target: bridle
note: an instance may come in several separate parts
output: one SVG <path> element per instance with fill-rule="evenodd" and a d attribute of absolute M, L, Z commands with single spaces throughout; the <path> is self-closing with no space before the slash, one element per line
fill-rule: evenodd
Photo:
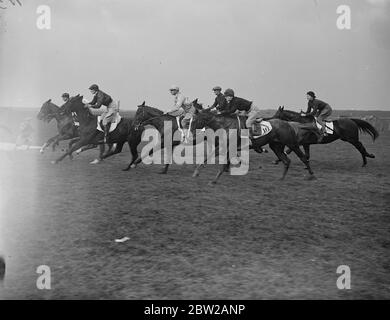
<path fill-rule="evenodd" d="M 144 123 L 146 123 L 153 120 L 161 117 L 166 114 L 162 113 L 164 114 L 162 114 L 158 116 L 153 117 L 146 120 L 141 121 L 137 124 L 135 126 L 135 130 L 140 130 L 138 129 L 146 124 Z M 142 106 L 142 119 L 146 118 L 145 117 L 145 106 Z"/>

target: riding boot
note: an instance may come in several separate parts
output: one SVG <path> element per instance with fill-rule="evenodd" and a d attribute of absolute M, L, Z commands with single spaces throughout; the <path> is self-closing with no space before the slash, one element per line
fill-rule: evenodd
<path fill-rule="evenodd" d="M 322 127 L 320 133 L 320 135 L 319 135 L 317 143 L 322 143 L 323 140 L 326 135 L 325 129 L 326 128 Z"/>
<path fill-rule="evenodd" d="M 104 143 L 107 143 L 110 126 L 110 123 L 107 123 L 104 128 Z"/>

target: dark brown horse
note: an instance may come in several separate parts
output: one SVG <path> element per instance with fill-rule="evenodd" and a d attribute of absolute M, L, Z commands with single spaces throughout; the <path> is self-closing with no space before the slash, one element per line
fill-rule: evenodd
<path fill-rule="evenodd" d="M 353 145 L 361 154 L 363 161 L 363 167 L 367 165 L 367 158 L 376 158 L 373 154 L 368 153 L 363 145 L 359 140 L 359 131 L 369 134 L 373 138 L 373 142 L 378 138 L 379 134 L 375 128 L 369 123 L 363 120 L 351 118 L 342 118 L 333 121 L 333 133 L 324 137 L 321 144 L 327 144 L 340 139 Z M 303 116 L 299 113 L 294 111 L 284 110 L 284 107 L 280 107 L 272 118 L 301 123 L 304 124 L 312 124 L 314 129 L 316 128 L 314 116 Z M 306 156 L 309 160 L 310 156 L 310 144 L 318 144 L 317 134 L 310 133 L 304 136 L 300 143 L 304 148 Z"/>
<path fill-rule="evenodd" d="M 57 163 L 64 159 L 66 156 L 70 155 L 79 148 L 92 144 L 99 145 L 104 145 L 104 133 L 97 129 L 97 116 L 92 114 L 82 101 L 83 97 L 78 95 L 69 100 L 63 107 L 65 113 L 76 112 L 80 125 L 79 130 L 80 138 L 77 142 L 73 144 L 71 148 L 55 161 L 52 163 Z M 115 129 L 108 136 L 108 144 L 118 144 L 114 149 L 110 148 L 105 154 L 102 148 L 98 159 L 102 160 L 107 158 L 122 151 L 123 145 L 127 142 L 130 147 L 130 151 L 132 155 L 133 161 L 138 158 L 138 153 L 137 148 L 139 141 L 138 132 L 134 132 L 133 119 L 122 118 L 120 122 Z"/>
<path fill-rule="evenodd" d="M 304 125 L 296 124 L 294 125 L 286 121 L 275 119 L 269 121 L 272 127 L 271 131 L 267 134 L 252 140 L 253 149 L 257 149 L 260 150 L 263 146 L 268 144 L 277 156 L 284 164 L 284 172 L 283 170 L 282 181 L 285 177 L 289 168 L 291 161 L 284 152 L 284 148 L 287 146 L 296 154 L 305 165 L 310 175 L 306 179 L 311 179 L 315 178 L 308 160 L 299 147 L 299 142 L 302 136 L 314 130 Z M 213 129 L 215 131 L 220 129 L 229 130 L 236 130 L 241 131 L 241 128 L 246 129 L 243 125 L 244 121 L 238 118 L 234 115 L 217 115 L 209 111 L 204 111 L 195 115 L 191 128 L 193 133 L 196 134 L 196 130 L 205 127 Z M 221 165 L 215 179 L 211 182 L 215 184 L 222 173 L 226 171 L 229 166 L 229 160 L 226 163 Z M 195 176 L 200 173 L 196 171 L 194 174 Z M 235 136 L 239 137 L 241 134 L 240 132 Z M 197 169 L 198 171 L 202 165 L 199 165 Z M 216 148 L 216 153 L 218 153 L 219 148 Z M 235 155 L 228 155 L 228 158 Z M 225 144 L 229 146 L 229 141 Z"/>
<path fill-rule="evenodd" d="M 60 112 L 60 107 L 56 106 L 50 99 L 43 104 L 37 116 L 37 119 L 49 123 L 52 119 L 56 119 L 58 133 L 57 135 L 47 140 L 41 148 L 40 151 L 42 154 L 46 148 L 52 144 L 52 150 L 55 151 L 55 147 L 58 146 L 60 141 L 72 139 L 69 143 L 69 149 L 75 141 L 79 140 L 79 134 L 77 126 L 74 123 L 73 118 L 71 114 L 64 114 Z"/>
<path fill-rule="evenodd" d="M 158 109 L 153 107 L 147 106 L 144 101 L 141 105 L 139 105 L 135 116 L 134 123 L 136 130 L 142 130 L 145 126 L 150 125 L 156 128 L 159 133 L 161 138 L 161 142 L 160 149 L 164 150 L 165 147 L 164 142 L 164 135 L 166 134 L 165 130 L 164 123 L 168 122 L 171 128 L 172 144 L 172 150 L 177 146 L 181 144 L 181 141 L 174 140 L 174 134 L 179 128 L 177 122 L 176 117 L 169 115 Z M 165 164 L 163 170 L 159 173 L 164 174 L 168 173 L 169 164 Z M 198 108 L 202 107 L 197 103 L 197 99 L 191 103 L 198 109 Z M 135 165 L 142 161 L 140 157 L 134 164 Z M 152 156 L 152 151 L 148 154 Z"/>

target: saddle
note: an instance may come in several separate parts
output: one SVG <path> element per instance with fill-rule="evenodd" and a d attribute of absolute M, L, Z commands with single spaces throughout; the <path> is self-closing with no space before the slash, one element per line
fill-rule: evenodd
<path fill-rule="evenodd" d="M 328 134 L 333 134 L 334 132 L 334 128 L 333 121 L 325 121 L 325 132 Z M 323 129 L 322 128 L 321 124 L 317 121 L 317 119 L 316 118 L 315 122 L 318 129 L 319 130 Z"/>
<path fill-rule="evenodd" d="M 120 122 L 121 122 L 122 118 L 118 112 L 116 116 L 111 122 L 111 123 L 109 131 L 110 133 L 114 131 L 117 127 Z M 104 127 L 102 122 L 102 118 L 103 117 L 99 116 L 97 118 L 97 130 L 104 132 Z"/>

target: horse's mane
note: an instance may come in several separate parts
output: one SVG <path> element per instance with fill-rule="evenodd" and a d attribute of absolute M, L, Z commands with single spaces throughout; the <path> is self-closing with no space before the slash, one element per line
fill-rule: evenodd
<path fill-rule="evenodd" d="M 145 107 L 147 111 L 153 116 L 159 116 L 163 114 L 164 112 L 156 108 L 149 106 L 145 106 L 147 105 L 143 106 L 144 109 Z"/>
<path fill-rule="evenodd" d="M 295 118 L 299 118 L 311 120 L 314 120 L 314 117 L 310 115 L 308 116 L 306 115 L 302 116 L 300 112 L 298 112 L 290 110 L 282 109 L 282 113 L 288 116 Z"/>
<path fill-rule="evenodd" d="M 69 105 L 73 103 L 76 100 L 81 100 L 81 103 L 83 98 L 83 97 L 79 95 L 72 97 L 60 108 L 62 113 L 71 113 L 71 111 L 69 109 Z M 89 108 L 85 108 L 84 107 L 80 108 L 81 112 L 86 114 L 88 118 L 93 118 L 94 116 L 91 112 Z"/>
<path fill-rule="evenodd" d="M 45 107 L 46 105 L 50 105 L 56 107 L 58 109 L 59 109 L 61 108 L 50 100 L 52 99 L 50 99 L 44 103 Z"/>

